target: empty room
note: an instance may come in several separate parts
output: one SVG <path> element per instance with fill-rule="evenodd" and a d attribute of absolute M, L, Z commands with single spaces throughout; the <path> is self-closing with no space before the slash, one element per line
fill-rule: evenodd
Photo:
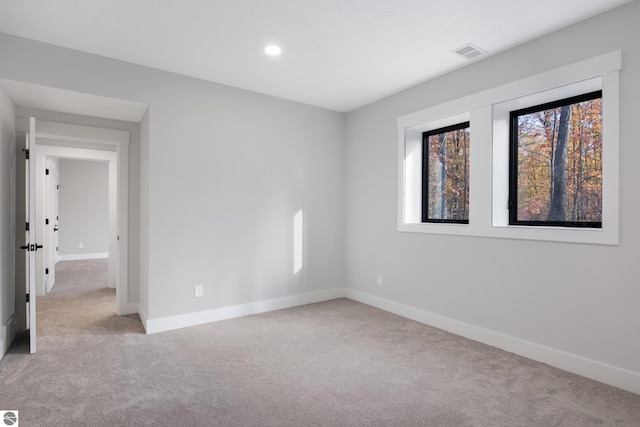
<path fill-rule="evenodd" d="M 635 123 L 640 115 L 640 2 L 636 0 L 487 1 L 374 0 L 106 1 L 32 0 L 0 3 L 0 425 L 37 425 L 416 426 L 640 426 L 640 226 L 640 169 L 632 164 L 640 155 Z"/>

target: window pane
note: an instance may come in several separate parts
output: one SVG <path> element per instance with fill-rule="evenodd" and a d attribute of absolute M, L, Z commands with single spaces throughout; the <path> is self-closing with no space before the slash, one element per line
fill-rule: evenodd
<path fill-rule="evenodd" d="M 469 121 L 459 124 L 426 132 L 423 135 L 423 222 L 441 222 L 468 223 L 469 217 L 469 150 L 470 136 Z"/>
<path fill-rule="evenodd" d="M 516 179 L 511 178 L 512 224 L 601 227 L 602 208 L 602 95 L 599 91 L 519 111 L 512 112 L 512 141 L 512 171 L 517 171 Z M 517 149 L 517 158 L 513 153 Z"/>

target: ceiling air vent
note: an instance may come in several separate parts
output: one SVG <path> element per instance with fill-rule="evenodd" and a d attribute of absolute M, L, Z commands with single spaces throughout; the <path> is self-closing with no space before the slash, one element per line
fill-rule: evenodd
<path fill-rule="evenodd" d="M 470 59 L 474 58 L 486 53 L 486 51 L 470 43 L 467 44 L 452 51 L 454 53 L 464 57 Z"/>

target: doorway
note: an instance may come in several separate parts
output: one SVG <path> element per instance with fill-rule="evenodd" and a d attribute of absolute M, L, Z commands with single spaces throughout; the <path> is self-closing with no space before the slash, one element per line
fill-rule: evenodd
<path fill-rule="evenodd" d="M 43 235 L 44 245 L 44 276 L 39 276 L 36 285 L 38 297 L 50 293 L 56 282 L 56 264 L 60 261 L 71 261 L 103 259 L 105 268 L 114 262 L 109 260 L 109 162 L 104 160 L 71 159 L 40 154 L 36 155 L 46 167 L 44 175 L 43 184 L 44 190 L 39 199 L 41 203 L 36 206 L 41 217 L 38 221 L 44 231 Z M 110 288 L 116 288 L 115 277 L 108 284 Z"/>
<path fill-rule="evenodd" d="M 127 261 L 128 223 L 127 212 L 128 184 L 127 173 L 129 132 L 127 131 L 43 121 L 36 121 L 35 130 L 35 147 L 32 152 L 40 161 L 43 178 L 40 192 L 36 191 L 37 199 L 41 202 L 37 209 L 44 215 L 45 210 L 51 218 L 37 218 L 36 237 L 38 244 L 46 243 L 50 247 L 48 251 L 36 251 L 40 261 L 35 263 L 40 269 L 33 276 L 43 279 L 40 288 L 30 294 L 29 311 L 35 310 L 37 296 L 45 294 L 55 284 L 55 263 L 59 259 L 57 251 L 58 215 L 54 217 L 49 213 L 58 209 L 56 193 L 59 187 L 55 176 L 61 159 L 87 160 L 101 162 L 108 165 L 108 252 L 109 256 L 108 281 L 110 287 L 115 288 L 116 296 L 115 314 L 124 315 L 137 311 L 135 306 L 128 304 Z M 16 288 L 16 301 L 24 300 L 18 294 L 22 291 Z M 28 328 L 37 328 L 34 321 Z M 49 179 L 45 178 L 49 168 Z"/>
<path fill-rule="evenodd" d="M 55 283 L 55 265 L 60 261 L 108 258 L 109 274 L 108 286 L 116 289 L 117 279 L 118 263 L 109 247 L 109 241 L 114 235 L 117 242 L 117 229 L 111 229 L 110 224 L 116 224 L 110 217 L 110 211 L 116 212 L 111 205 L 117 204 L 117 189 L 110 178 L 110 170 L 117 169 L 117 160 L 114 152 L 99 150 L 92 150 L 88 153 L 82 150 L 46 145 L 36 145 L 37 163 L 47 167 L 38 167 L 42 184 L 36 187 L 37 199 L 36 207 L 37 213 L 38 233 L 45 243 L 43 253 L 38 255 L 37 274 L 36 287 L 38 296 L 49 294 Z M 38 188 L 43 188 L 43 192 L 38 192 Z"/>
<path fill-rule="evenodd" d="M 108 248 L 109 259 L 108 280 L 109 287 L 116 288 L 117 302 L 117 315 L 129 314 L 128 300 L 126 238 L 127 222 L 126 169 L 121 165 L 126 156 L 126 150 L 119 146 L 116 142 L 112 143 L 112 150 L 105 150 L 105 143 L 110 140 L 101 139 L 99 147 L 91 144 L 95 144 L 96 138 L 85 137 L 81 139 L 74 136 L 74 147 L 70 147 L 65 144 L 65 133 L 60 132 L 56 135 L 46 131 L 52 122 L 36 121 L 36 155 L 46 159 L 69 160 L 78 160 L 106 162 L 108 166 Z M 63 129 L 68 131 L 78 128 L 85 132 L 100 132 L 104 129 L 64 124 Z M 119 131 L 120 140 L 128 142 L 128 131 Z M 78 148 L 79 142 L 85 142 L 89 148 Z M 111 133 L 116 131 L 105 129 Z"/>

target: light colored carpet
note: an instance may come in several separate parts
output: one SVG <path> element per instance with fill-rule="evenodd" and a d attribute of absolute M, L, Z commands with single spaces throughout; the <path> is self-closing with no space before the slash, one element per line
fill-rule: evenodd
<path fill-rule="evenodd" d="M 640 426 L 640 396 L 574 375 L 400 317 L 347 299 L 341 299 L 146 336 L 136 316 L 115 317 L 115 292 L 106 288 L 99 261 L 59 263 L 58 282 L 52 294 L 38 299 L 38 354 L 28 356 L 25 339 L 18 340 L 0 363 L 0 409 L 19 409 L 21 426 L 112 426 L 116 425 L 193 426 Z"/>

